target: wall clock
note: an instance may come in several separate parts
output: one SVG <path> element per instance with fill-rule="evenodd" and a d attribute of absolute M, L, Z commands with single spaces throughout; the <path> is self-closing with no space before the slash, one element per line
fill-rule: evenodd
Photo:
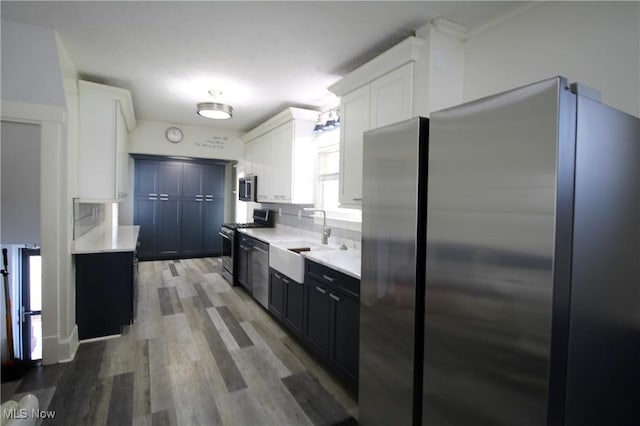
<path fill-rule="evenodd" d="M 173 143 L 179 143 L 183 138 L 183 134 L 182 130 L 176 127 L 171 127 L 166 130 L 166 136 L 167 140 Z"/>

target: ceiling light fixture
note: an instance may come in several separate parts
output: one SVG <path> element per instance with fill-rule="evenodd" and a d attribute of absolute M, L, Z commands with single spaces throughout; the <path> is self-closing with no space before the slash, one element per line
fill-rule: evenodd
<path fill-rule="evenodd" d="M 320 114 L 313 130 L 313 132 L 317 134 L 336 129 L 340 127 L 340 116 L 339 109 L 337 108 Z M 326 122 L 322 118 L 323 115 L 328 115 Z"/>
<path fill-rule="evenodd" d="M 231 106 L 224 102 L 221 91 L 217 90 L 210 90 L 209 93 L 213 98 L 213 102 L 202 102 L 197 104 L 197 112 L 200 116 L 211 119 L 228 119 L 232 117 L 233 109 Z"/>
<path fill-rule="evenodd" d="M 339 114 L 337 110 L 333 110 L 329 112 L 329 117 L 324 126 L 326 131 L 327 130 L 331 130 L 339 127 L 340 123 Z"/>
<path fill-rule="evenodd" d="M 313 130 L 314 133 L 320 133 L 324 131 L 324 123 L 322 122 L 321 115 L 319 115 L 317 121 Z"/>

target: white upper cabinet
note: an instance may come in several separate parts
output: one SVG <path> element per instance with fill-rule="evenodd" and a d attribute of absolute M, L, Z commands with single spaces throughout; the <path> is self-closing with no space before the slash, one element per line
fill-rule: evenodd
<path fill-rule="evenodd" d="M 340 131 L 340 175 L 339 184 L 340 188 L 339 199 L 340 203 L 344 205 L 360 204 L 362 200 L 363 148 L 363 133 L 370 129 L 370 87 L 366 85 L 343 96 L 340 103 L 341 124 Z"/>
<path fill-rule="evenodd" d="M 90 201 L 103 201 L 116 200 L 125 196 L 129 182 L 128 175 L 128 134 L 136 125 L 130 92 L 127 90 L 85 81 L 78 81 L 79 99 L 78 167 L 78 197 Z"/>
<path fill-rule="evenodd" d="M 360 208 L 362 202 L 363 142 L 363 133 L 369 130 L 407 119 L 417 115 L 421 112 L 418 107 L 414 95 L 416 85 L 416 64 L 424 55 L 425 41 L 415 37 L 411 37 L 365 64 L 330 87 L 328 89 L 340 97 L 341 130 L 340 151 L 340 187 L 339 202 L 342 207 Z"/>
<path fill-rule="evenodd" d="M 411 118 L 414 114 L 413 103 L 413 75 L 414 63 L 410 62 L 378 78 L 370 83 L 370 128 L 373 129 Z"/>
<path fill-rule="evenodd" d="M 315 149 L 313 145 L 313 128 L 319 112 L 296 108 L 287 109 L 249 132 L 242 137 L 245 142 L 245 170 L 257 177 L 257 202 L 304 204 L 313 203 L 314 195 L 314 181 Z"/>

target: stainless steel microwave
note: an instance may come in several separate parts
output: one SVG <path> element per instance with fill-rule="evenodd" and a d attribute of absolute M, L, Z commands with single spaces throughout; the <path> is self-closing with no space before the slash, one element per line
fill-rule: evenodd
<path fill-rule="evenodd" d="M 257 180 L 257 176 L 247 176 L 239 179 L 239 200 L 244 201 L 256 201 Z"/>

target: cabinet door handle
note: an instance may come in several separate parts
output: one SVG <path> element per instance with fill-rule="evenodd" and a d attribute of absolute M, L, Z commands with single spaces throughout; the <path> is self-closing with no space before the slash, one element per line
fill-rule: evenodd
<path fill-rule="evenodd" d="M 168 201 L 168 198 L 160 198 L 161 201 Z"/>
<path fill-rule="evenodd" d="M 289 284 L 290 281 L 287 279 L 283 277 L 282 279 L 283 283 L 288 284 Z"/>
<path fill-rule="evenodd" d="M 328 276 L 323 274 L 322 277 L 326 280 L 330 282 L 334 282 L 334 278 Z"/>
<path fill-rule="evenodd" d="M 316 290 L 323 294 L 326 294 L 326 290 L 323 289 L 317 286 L 316 285 Z"/>
<path fill-rule="evenodd" d="M 354 198 L 351 200 L 356 201 L 362 201 L 362 198 Z"/>
<path fill-rule="evenodd" d="M 196 199 L 197 202 L 202 202 L 205 200 L 201 199 Z"/>
<path fill-rule="evenodd" d="M 157 198 L 155 197 L 149 197 L 149 200 L 157 200 Z"/>
<path fill-rule="evenodd" d="M 274 273 L 274 274 L 277 279 L 281 279 L 280 275 L 278 273 Z"/>
<path fill-rule="evenodd" d="M 156 193 L 149 193 L 149 196 L 152 197 L 157 197 L 158 194 Z"/>
<path fill-rule="evenodd" d="M 200 198 L 204 197 L 203 196 L 202 194 L 196 194 L 195 197 Z"/>
<path fill-rule="evenodd" d="M 168 197 L 168 194 L 162 194 L 161 192 L 160 196 L 163 197 Z"/>
<path fill-rule="evenodd" d="M 338 301 L 339 303 L 340 299 L 340 298 L 331 293 L 329 293 L 329 296 L 336 301 Z"/>
<path fill-rule="evenodd" d="M 209 202 L 213 202 L 213 199 L 207 199 L 204 201 Z"/>

